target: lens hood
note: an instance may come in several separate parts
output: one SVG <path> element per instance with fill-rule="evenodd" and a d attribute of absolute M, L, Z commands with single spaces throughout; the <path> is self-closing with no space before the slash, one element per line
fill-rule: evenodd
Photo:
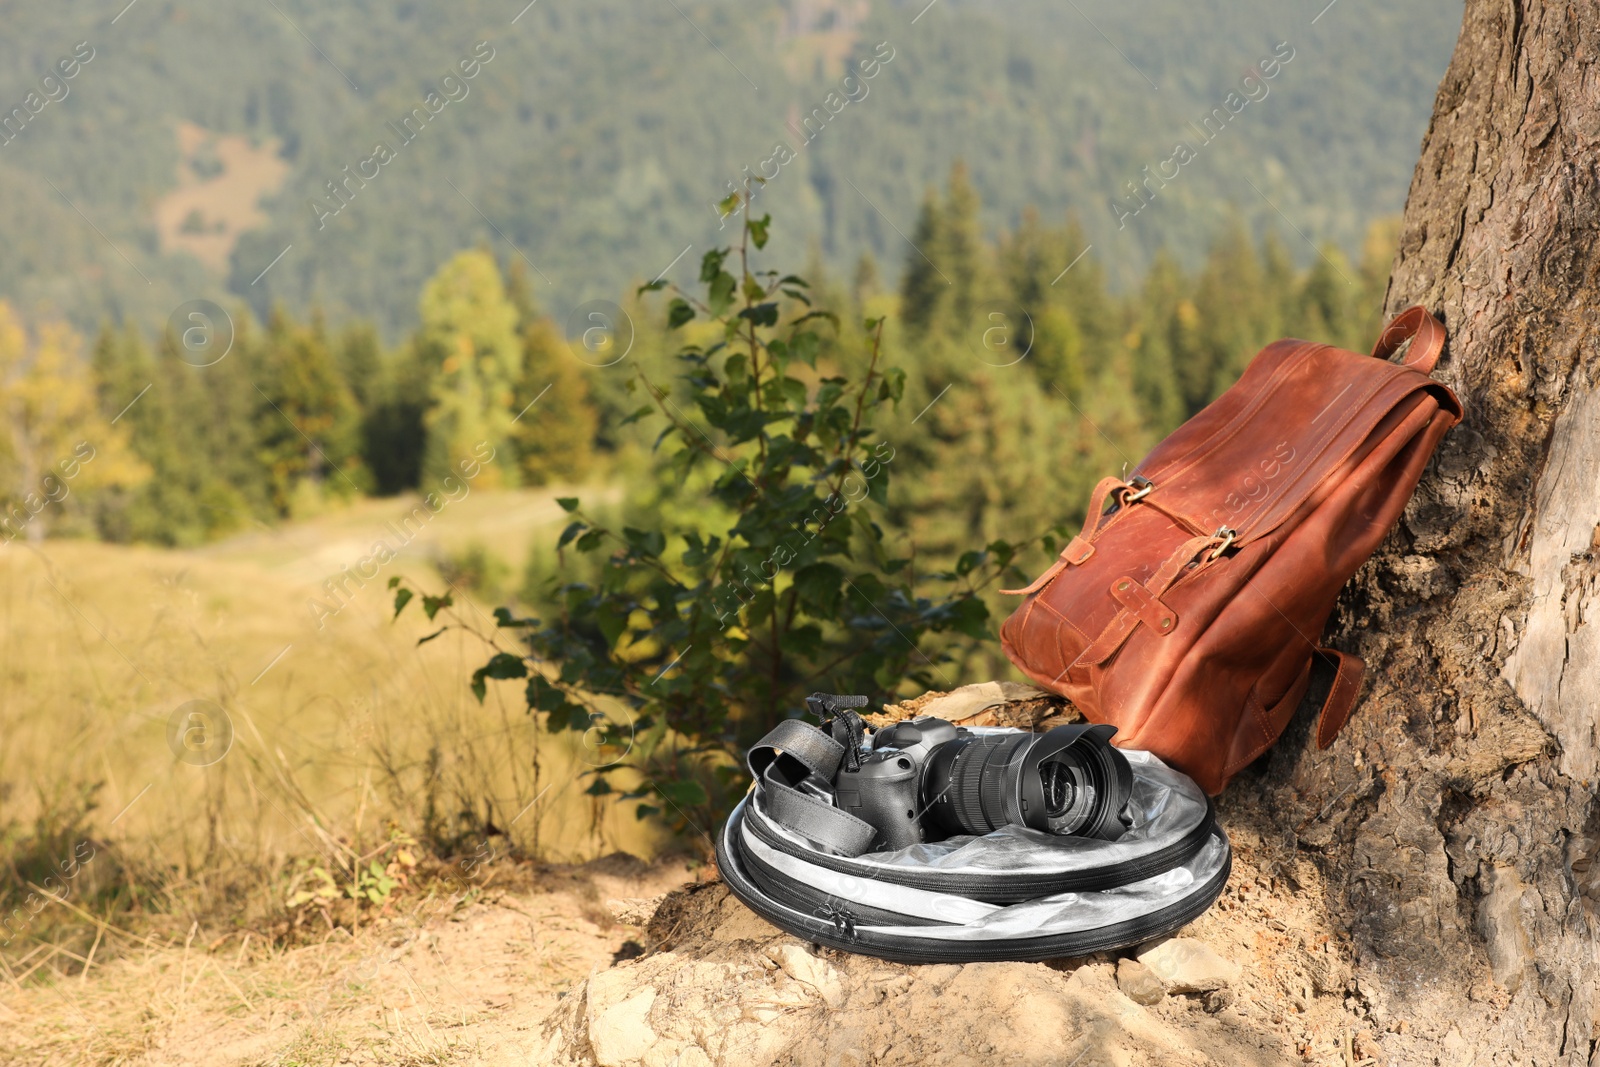
<path fill-rule="evenodd" d="M 1072 724 L 1052 728 L 1023 750 L 1016 787 L 1017 821 L 1034 829 L 1110 840 L 1121 836 L 1133 822 L 1128 807 L 1135 777 L 1125 757 L 1110 743 L 1117 729 L 1107 724 Z M 1056 774 L 1072 777 L 1068 811 L 1062 811 L 1062 798 L 1048 796 L 1046 791 Z M 1064 765 L 1058 772 L 1051 769 L 1052 762 Z"/>

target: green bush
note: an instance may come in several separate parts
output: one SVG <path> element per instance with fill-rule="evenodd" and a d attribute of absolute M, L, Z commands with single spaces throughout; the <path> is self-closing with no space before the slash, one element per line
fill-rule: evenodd
<path fill-rule="evenodd" d="M 874 430 L 875 419 L 902 396 L 903 373 L 881 366 L 883 320 L 866 319 L 859 336 L 814 302 L 805 279 L 752 264 L 766 244 L 770 218 L 746 218 L 737 247 L 712 250 L 701 261 L 700 296 L 672 288 L 667 325 L 685 336 L 676 357 L 683 373 L 668 383 L 635 371 L 629 390 L 646 401 L 627 417 L 659 423 L 652 480 L 659 498 L 652 522 L 614 528 L 592 517 L 574 497 L 559 501 L 572 516 L 557 549 L 605 559 L 598 580 L 560 583 L 544 619 L 497 611 L 496 651 L 471 681 L 481 700 L 492 679 L 524 679 L 527 708 L 554 730 L 584 730 L 601 756 L 626 754 L 641 817 L 671 806 L 669 817 L 697 825 L 695 814 L 713 815 L 739 778 L 735 755 L 818 690 L 863 693 L 882 701 L 907 688 L 952 684 L 938 669 L 950 656 L 943 634 L 972 644 L 990 638 L 989 614 L 978 591 L 1010 564 L 1019 547 L 1002 541 L 965 553 L 948 573 L 919 573 L 892 551 L 867 502 L 884 505 L 896 449 Z M 450 607 L 449 595 L 420 598 L 430 617 Z M 605 767 L 596 766 L 591 793 L 610 793 Z M 395 579 L 397 615 L 416 594 Z M 732 197 L 721 206 L 730 214 L 742 206 Z M 640 292 L 670 288 L 658 281 Z"/>

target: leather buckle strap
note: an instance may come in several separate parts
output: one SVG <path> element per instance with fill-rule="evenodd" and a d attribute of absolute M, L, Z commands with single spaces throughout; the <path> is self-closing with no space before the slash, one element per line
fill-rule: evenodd
<path fill-rule="evenodd" d="M 1123 576 L 1111 584 L 1111 594 L 1156 634 L 1166 636 L 1175 631 L 1178 620 L 1178 615 L 1141 583 L 1130 577 Z"/>
<path fill-rule="evenodd" d="M 1069 565 L 1080 566 L 1086 562 L 1095 553 L 1095 546 L 1080 536 L 1074 536 L 1060 554 L 1059 558 Z"/>
<path fill-rule="evenodd" d="M 1098 666 L 1118 651 L 1140 622 L 1146 622 L 1157 635 L 1164 635 L 1177 631 L 1178 616 L 1160 598 L 1174 582 L 1186 564 L 1215 543 L 1215 539 L 1208 536 L 1199 536 L 1186 541 L 1168 558 L 1146 584 L 1142 586 L 1126 576 L 1111 584 L 1110 592 L 1127 610 L 1118 613 L 1094 641 L 1074 660 L 1072 665 Z M 1139 598 L 1142 591 L 1157 608 L 1157 613 L 1147 617 L 1141 613 L 1142 602 L 1130 603 L 1123 595 Z M 1116 586 L 1128 580 L 1135 588 L 1119 591 Z M 1171 619 L 1170 626 L 1163 627 L 1162 622 L 1166 617 Z"/>
<path fill-rule="evenodd" d="M 1042 589 L 1068 566 L 1078 566 L 1086 562 L 1095 552 L 1095 546 L 1080 536 L 1075 536 L 1059 554 L 1057 560 L 1043 573 L 1027 586 L 1017 589 L 1001 589 L 997 591 L 1003 595 L 1031 595 Z"/>
<path fill-rule="evenodd" d="M 1438 361 L 1445 341 L 1445 328 L 1424 307 L 1417 305 L 1402 311 L 1381 334 L 1372 351 L 1373 358 L 1387 360 L 1409 339 L 1412 343 L 1403 364 L 1426 374 L 1430 374 Z"/>

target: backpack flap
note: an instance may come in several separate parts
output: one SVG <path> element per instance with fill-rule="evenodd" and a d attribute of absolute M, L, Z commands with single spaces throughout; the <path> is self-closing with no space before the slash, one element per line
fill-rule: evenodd
<path fill-rule="evenodd" d="M 1151 750 L 1191 775 L 1211 794 L 1277 738 L 1304 692 L 1317 639 L 1340 589 L 1396 522 L 1442 435 L 1463 416 L 1454 393 L 1428 376 L 1443 344 L 1443 328 L 1420 308 L 1403 313 L 1380 339 L 1373 356 L 1386 357 L 1410 339 L 1408 358 L 1400 364 L 1301 340 L 1278 341 L 1261 351 L 1237 383 L 1153 449 L 1126 483 L 1108 478 L 1093 494 L 1083 531 L 1043 576 L 1018 593 L 1028 598 L 1002 626 L 1002 644 L 1009 658 L 1036 682 L 1070 698 L 1090 719 L 1119 727 L 1117 743 Z M 1339 653 L 1340 673 L 1319 727 L 1319 743 L 1328 744 L 1350 713 L 1359 685 L 1360 661 Z"/>

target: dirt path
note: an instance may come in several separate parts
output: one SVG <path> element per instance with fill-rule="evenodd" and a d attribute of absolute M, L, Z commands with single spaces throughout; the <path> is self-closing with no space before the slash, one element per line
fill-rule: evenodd
<path fill-rule="evenodd" d="M 316 1067 L 343 1064 L 524 1064 L 539 1061 L 543 1021 L 565 996 L 597 969 L 639 953 L 643 928 L 616 921 L 617 914 L 642 924 L 661 895 L 695 877 L 682 863 L 648 866 L 621 855 L 578 866 L 539 871 L 533 889 L 487 892 L 473 903 L 432 902 L 352 936 L 340 929 L 319 942 L 279 952 L 233 938 L 210 949 L 198 942 L 136 952 L 81 977 L 11 988 L 0 1000 L 0 1064 L 137 1064 L 161 1067 Z"/>
<path fill-rule="evenodd" d="M 88 974 L 0 997 L 3 1064 L 137 1064 L 158 1067 L 312 1067 L 343 1064 L 580 1065 L 584 1067 L 822 1067 L 941 1064 L 1113 1067 L 1167 1064 L 1273 1067 L 1290 1063 L 1356 1067 L 1433 1062 L 1449 1046 L 1449 1015 L 1422 1011 L 1401 1020 L 1351 977 L 1348 943 L 1328 930 L 1316 868 L 1240 829 L 1232 880 L 1214 908 L 1182 933 L 1237 966 L 1237 977 L 1221 991 L 1150 993 L 1128 981 L 1129 962 L 1114 955 L 1045 964 L 979 964 L 912 967 L 818 949 L 775 931 L 730 897 L 709 871 L 678 863 L 649 866 L 621 855 L 579 866 L 523 871 L 516 890 L 491 889 L 472 903 L 432 902 L 370 928 L 281 951 L 232 940 L 138 951 Z"/>

